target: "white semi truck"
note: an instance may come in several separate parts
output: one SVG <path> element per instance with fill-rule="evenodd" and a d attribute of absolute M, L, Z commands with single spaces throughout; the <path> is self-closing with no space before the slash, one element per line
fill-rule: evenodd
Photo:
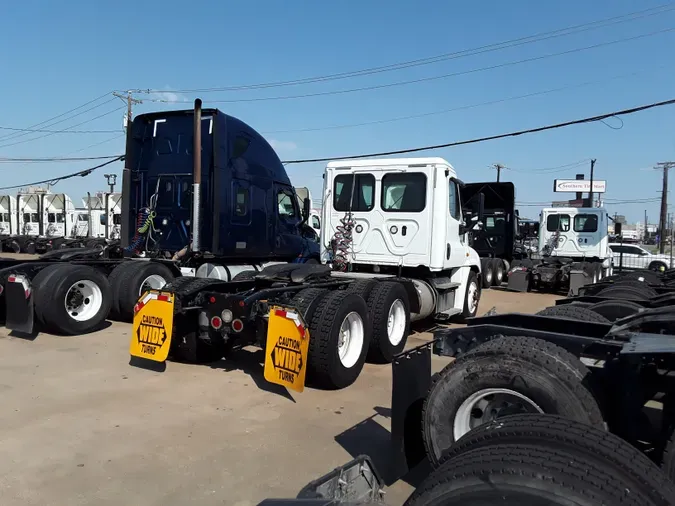
<path fill-rule="evenodd" d="M 612 256 L 608 236 L 608 214 L 604 208 L 544 208 L 540 215 L 539 243 L 537 259 L 518 262 L 508 272 L 509 290 L 525 291 L 535 288 L 546 288 L 574 295 L 578 294 L 578 288 L 586 284 L 594 283 L 612 274 L 613 270 Z"/>

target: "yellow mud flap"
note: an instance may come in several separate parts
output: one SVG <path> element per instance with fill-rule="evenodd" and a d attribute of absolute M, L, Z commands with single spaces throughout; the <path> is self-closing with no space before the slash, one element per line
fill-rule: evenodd
<path fill-rule="evenodd" d="M 134 309 L 134 313 L 130 351 L 131 356 L 158 362 L 166 361 L 170 349 L 174 311 L 174 294 L 154 290 L 145 293 L 139 300 Z"/>
<path fill-rule="evenodd" d="M 281 385 L 301 393 L 304 388 L 310 335 L 304 321 L 295 309 L 280 307 L 272 307 L 269 314 L 264 369 L 264 378 L 269 382 Z"/>

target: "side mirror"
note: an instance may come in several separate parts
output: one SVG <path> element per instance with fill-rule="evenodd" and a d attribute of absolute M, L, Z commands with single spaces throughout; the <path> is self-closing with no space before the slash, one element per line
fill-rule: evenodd
<path fill-rule="evenodd" d="M 475 218 L 477 221 L 482 222 L 484 221 L 484 213 L 485 197 L 484 193 L 480 192 L 477 197 L 478 198 L 473 199 L 472 204 L 472 220 Z"/>
<path fill-rule="evenodd" d="M 622 231 L 622 224 L 617 222 L 615 222 L 614 227 L 614 232 L 616 236 L 620 236 Z"/>
<path fill-rule="evenodd" d="M 304 199 L 303 201 L 302 216 L 303 222 L 305 222 L 309 219 L 311 208 L 311 203 L 309 199 Z"/>

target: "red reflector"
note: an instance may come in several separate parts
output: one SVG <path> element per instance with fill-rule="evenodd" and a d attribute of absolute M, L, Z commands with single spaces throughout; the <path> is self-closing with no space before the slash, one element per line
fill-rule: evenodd
<path fill-rule="evenodd" d="M 211 319 L 211 326 L 216 330 L 221 328 L 222 326 L 222 322 L 221 318 L 217 316 L 213 316 Z"/>
<path fill-rule="evenodd" d="M 211 304 L 212 304 L 216 302 L 216 298 L 213 296 L 211 296 L 209 300 Z"/>
<path fill-rule="evenodd" d="M 245 302 L 242 300 L 239 301 L 239 306 L 242 307 L 246 306 L 245 305 Z"/>
<path fill-rule="evenodd" d="M 235 319 L 232 323 L 232 329 L 236 332 L 240 332 L 242 329 L 243 331 L 243 323 L 241 320 L 237 319 Z"/>
<path fill-rule="evenodd" d="M 16 281 L 16 280 L 15 276 L 9 276 L 8 278 L 8 282 L 12 282 L 12 283 Z"/>
<path fill-rule="evenodd" d="M 158 295 L 157 299 L 160 301 L 165 301 L 165 302 L 169 300 L 169 297 L 166 295 Z"/>

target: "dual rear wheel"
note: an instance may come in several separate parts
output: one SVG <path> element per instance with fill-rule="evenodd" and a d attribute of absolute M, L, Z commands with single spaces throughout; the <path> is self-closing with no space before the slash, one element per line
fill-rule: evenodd
<path fill-rule="evenodd" d="M 303 289 L 290 302 L 302 315 L 310 330 L 310 343 L 307 374 L 308 382 L 320 388 L 343 388 L 352 384 L 357 379 L 367 360 L 377 363 L 386 363 L 403 350 L 409 333 L 410 317 L 410 305 L 406 290 L 400 283 L 361 280 L 351 283 L 345 290 L 331 291 L 314 288 Z"/>

